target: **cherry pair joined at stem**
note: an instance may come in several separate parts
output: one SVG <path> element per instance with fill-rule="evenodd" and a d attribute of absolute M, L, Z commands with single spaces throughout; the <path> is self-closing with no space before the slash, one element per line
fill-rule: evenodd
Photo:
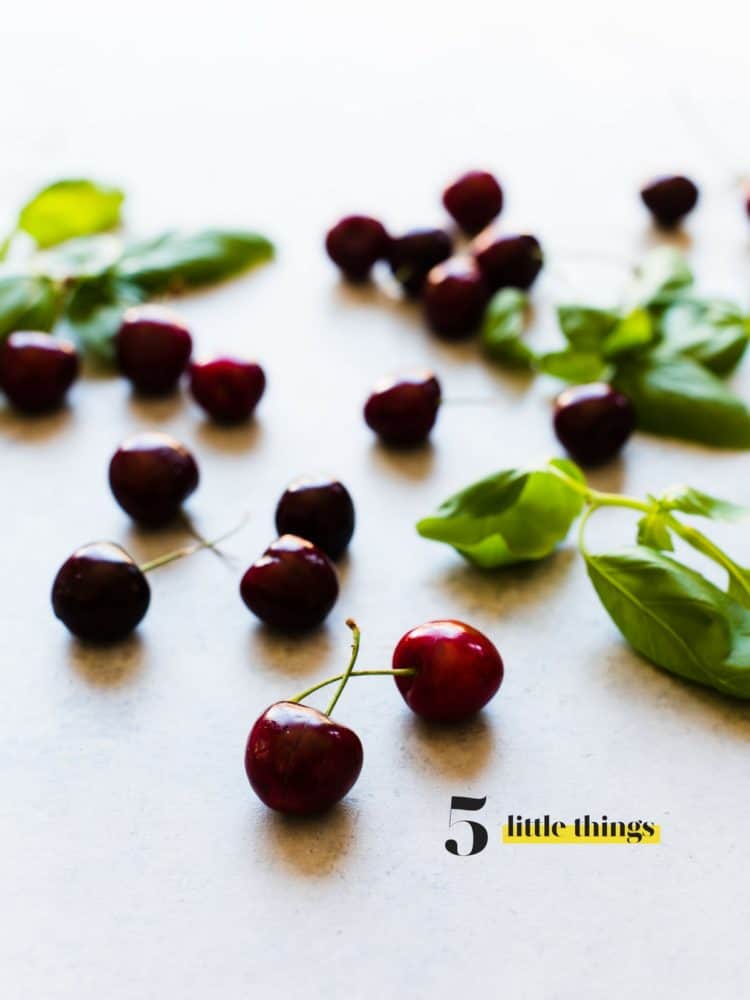
<path fill-rule="evenodd" d="M 352 620 L 346 621 L 353 633 L 352 653 L 345 672 L 313 686 L 293 698 L 270 706 L 255 722 L 248 737 L 245 753 L 245 770 L 252 789 L 268 807 L 287 814 L 307 815 L 328 809 L 346 795 L 358 779 L 363 763 L 362 743 L 354 731 L 330 718 L 348 681 L 353 677 L 392 676 L 402 697 L 411 710 L 429 722 L 450 723 L 464 721 L 483 708 L 499 689 L 504 673 L 503 662 L 494 644 L 478 630 L 461 622 L 446 620 L 429 622 L 406 633 L 395 648 L 392 670 L 354 670 L 360 646 L 360 631 Z M 325 714 L 300 702 L 314 692 L 336 682 L 337 687 Z"/>

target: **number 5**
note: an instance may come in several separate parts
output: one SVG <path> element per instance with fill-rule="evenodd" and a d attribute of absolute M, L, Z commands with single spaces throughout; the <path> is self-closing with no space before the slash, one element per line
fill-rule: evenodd
<path fill-rule="evenodd" d="M 463 819 L 453 819 L 453 814 L 455 810 L 466 811 L 478 811 L 486 805 L 486 797 L 478 798 L 459 796 L 452 796 L 449 818 L 449 826 L 453 827 L 458 823 L 466 823 L 471 827 L 473 836 L 471 849 L 466 852 L 459 852 L 457 841 L 449 838 L 445 843 L 445 847 L 448 852 L 456 856 L 470 856 L 480 853 L 488 844 L 488 833 L 486 828 L 476 821 Z"/>

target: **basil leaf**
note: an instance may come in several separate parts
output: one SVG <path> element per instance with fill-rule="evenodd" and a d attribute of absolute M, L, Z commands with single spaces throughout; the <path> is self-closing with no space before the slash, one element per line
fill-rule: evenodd
<path fill-rule="evenodd" d="M 119 189 L 102 186 L 90 180 L 81 179 L 59 181 L 43 189 L 22 208 L 17 227 L 32 236 L 40 247 L 50 247 L 75 237 L 86 236 L 119 226 L 124 193 Z"/>
<path fill-rule="evenodd" d="M 218 281 L 236 274 L 253 265 L 269 260 L 273 255 L 273 245 L 264 237 L 253 232 L 210 229 L 191 233 L 167 232 L 154 238 L 127 247 L 117 267 L 118 275 L 150 292 L 176 291 Z"/>
<path fill-rule="evenodd" d="M 609 369 L 599 353 L 585 352 L 570 349 L 556 352 L 551 352 L 537 356 L 535 363 L 537 370 L 568 382 L 579 384 L 596 381 L 604 377 Z"/>
<path fill-rule="evenodd" d="M 586 555 L 587 570 L 599 598 L 617 627 L 636 650 L 656 665 L 674 674 L 737 697 L 750 698 L 750 612 L 695 571 L 652 549 L 639 546 L 611 553 Z"/>
<path fill-rule="evenodd" d="M 599 352 L 602 345 L 615 328 L 620 320 L 619 314 L 614 311 L 579 305 L 562 305 L 557 308 L 557 317 L 561 330 L 571 346 L 579 352 Z"/>
<path fill-rule="evenodd" d="M 434 516 L 422 519 L 417 526 L 418 533 L 426 538 L 451 544 L 462 555 L 474 564 L 487 569 L 540 558 L 550 554 L 567 535 L 572 523 L 580 513 L 583 505 L 582 497 L 550 469 L 557 468 L 578 482 L 585 483 L 583 473 L 574 463 L 563 459 L 554 459 L 541 469 L 509 469 L 476 483 L 445 501 Z"/>
<path fill-rule="evenodd" d="M 733 576 L 729 577 L 728 595 L 746 608 L 750 608 L 750 569 L 738 566 L 736 566 L 737 571 L 740 573 L 744 580 L 744 584 L 739 583 Z"/>
<path fill-rule="evenodd" d="M 637 351 L 649 345 L 655 340 L 656 330 L 652 317 L 646 309 L 638 307 L 623 317 L 605 339 L 601 346 L 602 352 L 605 358 L 611 359 Z"/>
<path fill-rule="evenodd" d="M 15 330 L 51 331 L 55 323 L 58 310 L 58 296 L 55 284 L 46 276 L 10 276 L 0 277 L 0 340 Z"/>
<path fill-rule="evenodd" d="M 683 255 L 671 247 L 660 247 L 648 253 L 636 270 L 631 286 L 626 296 L 626 300 L 630 307 L 643 306 L 657 310 L 665 307 L 673 302 L 693 285 L 693 275 Z"/>
<path fill-rule="evenodd" d="M 690 359 L 678 357 L 667 359 L 652 354 L 620 365 L 613 380 L 615 387 L 630 398 L 635 408 L 639 428 L 656 433 L 679 437 L 721 447 L 750 448 L 750 413 L 742 402 L 734 396 L 719 378 Z"/>
<path fill-rule="evenodd" d="M 750 335 L 746 321 L 741 312 L 734 304 L 721 300 L 692 300 L 669 307 L 664 314 L 661 322 L 664 351 L 686 355 L 717 374 L 725 375 L 733 371 L 745 353 Z"/>
<path fill-rule="evenodd" d="M 637 526 L 637 538 L 638 544 L 659 550 L 672 551 L 674 547 L 664 513 L 655 510 L 641 518 Z"/>
<path fill-rule="evenodd" d="M 528 296 L 520 290 L 506 287 L 493 296 L 487 308 L 480 333 L 481 344 L 486 354 L 494 359 L 516 368 L 530 368 L 535 353 L 521 340 L 524 329 L 526 312 L 528 305 Z"/>
<path fill-rule="evenodd" d="M 108 270 L 117 262 L 122 252 L 121 241 L 116 237 L 109 234 L 68 240 L 57 248 L 41 252 L 34 257 L 34 266 L 36 270 L 58 280 L 82 279 L 96 277 Z"/>
<path fill-rule="evenodd" d="M 144 301 L 145 296 L 138 286 L 110 276 L 82 282 L 74 291 L 66 309 L 66 323 L 88 361 L 101 366 L 110 367 L 114 364 L 114 341 L 126 309 Z"/>
<path fill-rule="evenodd" d="M 688 514 L 707 518 L 731 521 L 740 519 L 749 513 L 748 509 L 732 502 L 717 498 L 685 485 L 680 485 L 669 488 L 657 500 L 663 509 L 679 511 Z"/>

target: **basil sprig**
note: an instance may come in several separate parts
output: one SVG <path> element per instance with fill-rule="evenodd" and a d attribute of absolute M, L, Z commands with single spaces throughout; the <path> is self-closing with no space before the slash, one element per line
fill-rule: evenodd
<path fill-rule="evenodd" d="M 677 515 L 730 520 L 746 515 L 745 509 L 687 486 L 676 486 L 646 500 L 592 490 L 579 468 L 569 461 L 551 460 L 536 468 L 508 469 L 475 483 L 444 502 L 433 516 L 421 520 L 416 528 L 423 537 L 448 543 L 471 562 L 486 570 L 548 556 L 566 537 L 575 519 L 582 513 L 578 542 L 592 585 L 615 625 L 635 650 L 665 671 L 735 697 L 750 699 L 750 574 L 707 536 Z M 591 515 L 602 507 L 620 507 L 639 513 L 636 545 L 598 553 L 590 552 L 585 541 L 585 528 Z M 675 536 L 722 568 L 729 582 L 724 590 L 671 554 Z"/>
<path fill-rule="evenodd" d="M 750 449 L 750 411 L 722 381 L 736 368 L 745 353 L 750 337 L 750 319 L 734 303 L 694 295 L 693 276 L 683 257 L 671 248 L 659 248 L 646 256 L 625 296 L 625 308 L 607 309 L 584 305 L 559 305 L 556 315 L 567 346 L 547 353 L 536 352 L 522 339 L 529 300 L 517 290 L 503 290 L 491 301 L 480 336 L 487 355 L 504 365 L 552 375 L 573 384 L 606 379 L 630 398 L 635 408 L 639 428 L 658 434 L 684 438 L 720 447 Z"/>
<path fill-rule="evenodd" d="M 144 241 L 126 241 L 106 231 L 119 227 L 124 193 L 88 180 L 58 181 L 39 192 L 19 213 L 17 226 L 0 251 L 0 260 L 19 232 L 34 240 L 38 250 L 24 260 L 22 268 L 6 264 L 0 279 L 0 340 L 15 329 L 52 330 L 59 321 L 75 337 L 85 357 L 103 365 L 113 361 L 113 343 L 124 309 L 158 295 L 173 294 L 230 278 L 253 266 L 270 260 L 275 250 L 269 239 L 252 231 L 216 228 L 186 232 L 169 231 Z"/>

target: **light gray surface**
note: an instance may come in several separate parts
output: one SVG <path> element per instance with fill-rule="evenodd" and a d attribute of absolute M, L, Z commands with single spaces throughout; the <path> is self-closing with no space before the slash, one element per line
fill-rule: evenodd
<path fill-rule="evenodd" d="M 427 3 L 240 5 L 220 0 L 206 8 L 135 2 L 119 13 L 75 0 L 65 5 L 26 3 L 4 24 L 1 203 L 9 211 L 33 186 L 59 174 L 96 173 L 127 185 L 133 229 L 144 234 L 171 223 L 251 223 L 278 238 L 279 262 L 249 278 L 180 304 L 201 349 L 249 351 L 267 367 L 270 387 L 252 427 L 230 431 L 210 428 L 188 400 L 137 403 L 119 380 L 79 383 L 63 416 L 27 423 L 0 409 L 3 681 L 0 744 L 3 995 L 16 1000 L 242 999 L 262 991 L 286 998 L 507 996 L 545 1000 L 587 997 L 741 997 L 746 982 L 748 709 L 680 684 L 630 654 L 601 608 L 570 545 L 544 564 L 495 577 L 476 574 L 448 550 L 418 539 L 411 525 L 447 494 L 480 475 L 555 450 L 548 413 L 552 384 L 526 385 L 485 368 L 472 347 L 442 347 L 423 333 L 415 313 L 387 296 L 341 289 L 319 246 L 323 228 L 345 210 L 374 211 L 394 227 L 441 221 L 437 193 L 455 171 L 476 164 L 496 168 L 509 190 L 504 226 L 538 230 L 551 254 L 537 297 L 542 324 L 550 325 L 550 303 L 575 294 L 605 300 L 621 282 L 617 267 L 562 252 L 571 246 L 634 258 L 651 239 L 634 194 L 642 174 L 663 168 L 695 171 L 706 190 L 689 232 L 702 282 L 747 300 L 748 232 L 732 190 L 734 133 L 749 111 L 740 82 L 749 18 L 723 2 L 700 14 L 675 3 L 514 5 L 469 2 L 442 12 Z M 388 681 L 353 681 L 337 713 L 363 737 L 367 763 L 347 804 L 325 819 L 298 825 L 267 814 L 248 790 L 241 757 L 248 727 L 265 705 L 341 668 L 348 649 L 347 614 L 364 628 L 362 666 L 384 667 L 400 634 L 429 617 L 457 616 L 490 633 L 506 659 L 507 681 L 487 714 L 462 730 L 437 732 L 414 723 Z M 148 426 L 171 431 L 196 450 L 203 480 L 188 509 L 202 531 L 218 534 L 249 508 L 252 522 L 225 547 L 237 560 L 232 570 L 207 552 L 153 574 L 153 607 L 136 638 L 112 652 L 82 650 L 52 616 L 47 596 L 56 567 L 75 546 L 94 538 L 112 538 L 145 560 L 183 541 L 181 533 L 136 533 L 108 495 L 105 465 L 122 436 Z M 274 501 L 290 477 L 317 470 L 339 474 L 354 494 L 359 521 L 337 606 L 325 629 L 305 640 L 276 639 L 255 625 L 237 596 L 238 574 L 271 539 Z M 433 365 L 451 397 L 498 395 L 493 407 L 445 407 L 430 449 L 396 456 L 375 445 L 359 414 L 370 384 L 382 373 Z M 637 436 L 623 460 L 595 477 L 596 485 L 639 493 L 682 480 L 748 501 L 747 457 Z M 657 819 L 664 828 L 660 847 L 509 847 L 498 841 L 507 812 Z M 487 795 L 491 845 L 476 859 L 453 858 L 443 848 L 451 794 Z M 740 562 L 750 563 L 748 528 L 731 529 Z M 724 140 L 711 144 L 700 122 L 705 116 Z M 702 112 L 685 111 L 690 94 Z"/>

